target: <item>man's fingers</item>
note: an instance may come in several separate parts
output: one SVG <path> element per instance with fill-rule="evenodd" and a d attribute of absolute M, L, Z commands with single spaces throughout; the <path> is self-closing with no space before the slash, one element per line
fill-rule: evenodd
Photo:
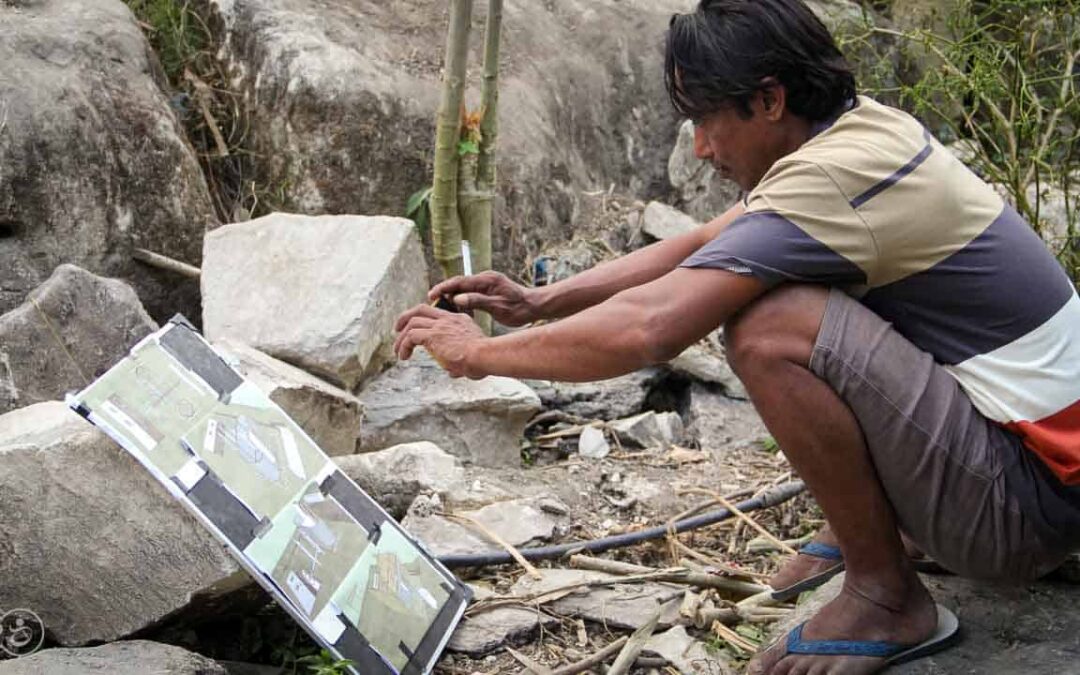
<path fill-rule="evenodd" d="M 399 360 L 407 360 L 411 358 L 415 347 L 425 345 L 434 332 L 430 329 L 411 329 L 402 334 L 399 338 L 396 351 Z"/>
<path fill-rule="evenodd" d="M 486 271 L 472 276 L 455 276 L 436 285 L 428 292 L 428 301 L 434 301 L 443 296 L 452 296 L 463 293 L 470 293 L 477 292 L 485 294 L 490 294 L 504 277 L 495 271 Z"/>
<path fill-rule="evenodd" d="M 422 328 L 424 329 L 429 328 L 435 323 L 436 319 L 419 316 L 413 316 L 399 333 L 395 341 L 394 348 L 395 353 L 397 353 L 399 345 L 406 334 L 411 330 Z"/>
<path fill-rule="evenodd" d="M 402 332 L 411 319 L 417 316 L 431 318 L 439 318 L 455 315 L 452 313 L 441 310 L 426 304 L 422 304 L 416 306 L 400 315 L 395 324 L 395 332 Z"/>
<path fill-rule="evenodd" d="M 479 293 L 462 293 L 453 296 L 452 301 L 459 309 L 470 311 L 474 310 L 489 311 L 497 298 Z"/>
<path fill-rule="evenodd" d="M 427 297 L 429 302 L 434 302 L 444 295 L 450 293 L 453 289 L 457 289 L 461 283 L 466 277 L 459 275 L 443 281 L 437 284 L 429 290 Z"/>

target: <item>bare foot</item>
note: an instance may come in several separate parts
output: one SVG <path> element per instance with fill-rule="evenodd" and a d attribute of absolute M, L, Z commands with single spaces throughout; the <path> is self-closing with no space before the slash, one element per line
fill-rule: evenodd
<path fill-rule="evenodd" d="M 776 590 L 788 588 L 798 583 L 842 564 L 843 560 L 827 559 L 801 553 L 790 560 L 769 580 L 769 586 Z M 827 526 L 814 537 L 814 542 L 838 547 L 838 541 Z"/>
<path fill-rule="evenodd" d="M 937 608 L 928 592 L 915 575 L 911 574 L 907 589 L 901 593 L 886 593 L 871 581 L 859 582 L 849 578 L 839 596 L 820 610 L 805 626 L 802 636 L 803 641 L 831 640 L 885 641 L 898 644 L 914 646 L 930 637 L 937 627 Z M 786 636 L 751 662 L 747 670 L 748 675 L 790 675 L 812 673 L 816 675 L 869 675 L 884 667 L 885 660 L 877 657 L 786 654 Z"/>

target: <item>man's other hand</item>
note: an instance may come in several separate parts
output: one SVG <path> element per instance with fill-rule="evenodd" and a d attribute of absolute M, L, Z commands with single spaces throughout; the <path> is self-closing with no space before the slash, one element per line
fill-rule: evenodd
<path fill-rule="evenodd" d="M 471 276 L 457 276 L 444 281 L 435 286 L 429 291 L 428 298 L 431 303 L 447 296 L 460 310 L 471 311 L 479 310 L 489 313 L 493 319 L 506 326 L 517 327 L 537 320 L 535 301 L 535 290 L 516 283 L 500 273 L 492 271 L 487 271 Z"/>
<path fill-rule="evenodd" d="M 479 379 L 484 374 L 469 371 L 468 353 L 487 337 L 468 315 L 449 312 L 423 304 L 404 312 L 398 319 L 395 328 L 398 334 L 394 347 L 395 353 L 400 360 L 410 359 L 414 349 L 422 345 L 453 378 L 464 377 Z"/>

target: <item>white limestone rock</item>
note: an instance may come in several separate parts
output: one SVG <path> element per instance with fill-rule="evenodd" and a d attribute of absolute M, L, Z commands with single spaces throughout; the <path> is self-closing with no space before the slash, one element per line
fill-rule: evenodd
<path fill-rule="evenodd" d="M 701 225 L 696 219 L 669 205 L 655 201 L 649 203 L 645 209 L 642 218 L 642 228 L 645 233 L 656 240 L 664 240 L 673 238 L 695 230 Z"/>
<path fill-rule="evenodd" d="M 224 339 L 214 343 L 230 360 L 230 364 L 243 376 L 254 384 L 285 411 L 319 446 L 329 457 L 355 454 L 363 417 L 363 405 L 355 396 L 302 370 L 234 340 Z"/>
<path fill-rule="evenodd" d="M 208 234 L 205 240 L 202 282 L 204 332 L 211 341 L 229 337 L 351 390 L 390 357 L 394 321 L 401 312 L 423 300 L 427 289 L 426 266 L 414 223 L 403 218 L 348 216 L 305 216 L 276 213 L 248 222 L 226 225 Z"/>
<path fill-rule="evenodd" d="M 396 518 L 402 518 L 415 498 L 421 494 L 447 496 L 452 492 L 465 490 L 465 471 L 459 460 L 431 442 L 421 441 L 398 445 L 382 450 L 359 455 L 336 458 L 339 468 Z"/>
<path fill-rule="evenodd" d="M 134 458 L 60 402 L 44 402 L 0 416 L 0 524 L 0 595 L 5 607 L 26 608 L 40 615 L 53 639 L 63 647 L 116 640 L 153 625 L 160 620 L 226 588 L 251 583 L 220 544 L 166 492 Z"/>

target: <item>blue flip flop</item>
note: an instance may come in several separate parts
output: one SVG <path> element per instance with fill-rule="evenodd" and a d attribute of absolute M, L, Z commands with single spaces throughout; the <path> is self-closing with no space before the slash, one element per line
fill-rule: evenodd
<path fill-rule="evenodd" d="M 802 593 L 819 587 L 844 570 L 843 555 L 839 547 L 812 541 L 800 547 L 798 553 L 827 560 L 835 560 L 837 564 L 821 572 L 782 589 L 774 590 L 771 597 L 774 601 L 785 602 L 796 597 Z"/>
<path fill-rule="evenodd" d="M 884 667 L 900 664 L 939 652 L 953 645 L 960 637 L 959 622 L 954 613 L 941 605 L 937 605 L 938 623 L 934 634 L 922 643 L 913 646 L 881 641 L 813 640 L 802 640 L 802 634 L 805 623 L 798 626 L 788 633 L 786 647 L 787 654 L 875 657 L 885 659 Z"/>
<path fill-rule="evenodd" d="M 771 597 L 774 601 L 785 602 L 794 598 L 804 592 L 812 590 L 822 585 L 844 570 L 843 555 L 839 547 L 812 541 L 799 548 L 798 553 L 828 560 L 836 560 L 837 564 L 816 575 L 809 577 L 786 588 L 774 590 Z M 917 572 L 935 574 L 948 573 L 936 561 L 930 558 L 911 559 L 911 562 Z"/>

